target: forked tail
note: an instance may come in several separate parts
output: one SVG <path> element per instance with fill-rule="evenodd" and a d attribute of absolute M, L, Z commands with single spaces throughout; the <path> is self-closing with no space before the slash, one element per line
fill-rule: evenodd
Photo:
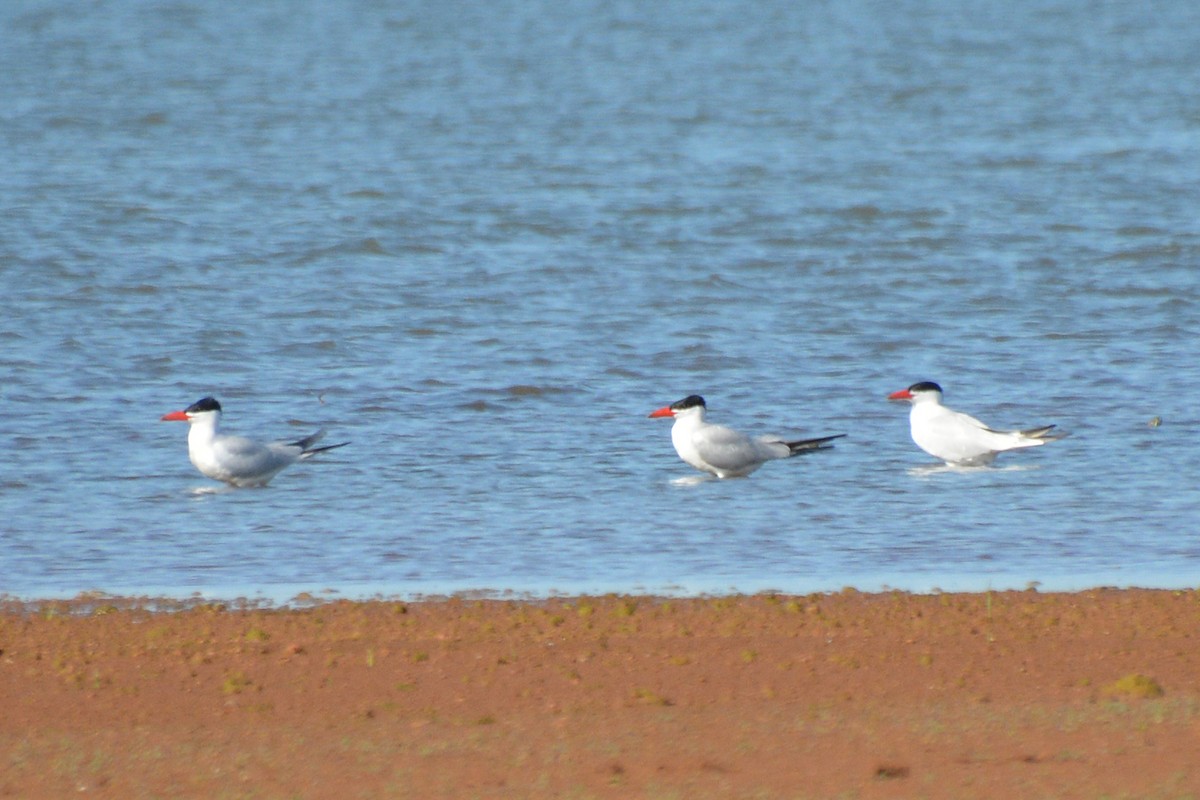
<path fill-rule="evenodd" d="M 324 437 L 325 431 L 322 429 L 309 436 L 291 443 L 289 443 L 293 446 L 299 447 L 302 451 L 300 458 L 306 458 L 317 453 L 343 447 L 351 442 L 345 442 L 337 444 L 318 447 L 313 447 L 314 444 Z"/>
<path fill-rule="evenodd" d="M 790 451 L 790 455 L 795 455 L 819 450 L 830 449 L 832 446 L 826 446 L 828 442 L 839 438 L 843 438 L 847 434 L 839 434 L 830 436 L 789 442 L 785 442 Z"/>
<path fill-rule="evenodd" d="M 1056 441 L 1067 437 L 1069 433 L 1053 430 L 1057 427 L 1054 424 L 1035 428 L 1023 430 L 1017 432 L 1021 437 L 1041 441 Z"/>

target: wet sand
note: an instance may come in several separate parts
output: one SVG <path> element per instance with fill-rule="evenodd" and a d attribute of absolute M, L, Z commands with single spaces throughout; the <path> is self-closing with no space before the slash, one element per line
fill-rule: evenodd
<path fill-rule="evenodd" d="M 834 595 L 765 595 L 678 599 L 615 596 L 517 600 L 454 598 L 415 602 L 301 602 L 288 609 L 185 603 L 159 610 L 148 600 L 89 598 L 35 604 L 0 602 L 0 797 L 391 798 L 843 798 L 1200 797 L 1200 591 L 1095 590 L 1076 593 L 864 594 L 848 590 Z"/>

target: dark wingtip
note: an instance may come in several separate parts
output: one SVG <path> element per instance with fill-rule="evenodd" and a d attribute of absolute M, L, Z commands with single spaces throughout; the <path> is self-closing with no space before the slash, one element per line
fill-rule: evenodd
<path fill-rule="evenodd" d="M 818 450 L 832 449 L 832 445 L 828 445 L 829 442 L 840 438 L 844 438 L 847 434 L 837 434 L 813 439 L 800 440 L 786 443 L 790 450 L 792 455 L 808 452 L 814 452 Z"/>
<path fill-rule="evenodd" d="M 305 452 L 308 454 L 322 452 L 346 446 L 352 442 L 349 441 L 340 443 L 313 448 Z"/>

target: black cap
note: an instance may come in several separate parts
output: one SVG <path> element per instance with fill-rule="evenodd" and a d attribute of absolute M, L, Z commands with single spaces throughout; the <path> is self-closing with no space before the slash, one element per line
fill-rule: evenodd
<path fill-rule="evenodd" d="M 197 401 L 185 409 L 185 413 L 195 413 L 211 411 L 221 412 L 221 407 L 218 401 L 212 397 L 206 397 Z"/>
<path fill-rule="evenodd" d="M 700 395 L 689 395 L 689 396 L 670 405 L 670 409 L 678 411 L 698 406 L 706 408 L 705 400 Z"/>

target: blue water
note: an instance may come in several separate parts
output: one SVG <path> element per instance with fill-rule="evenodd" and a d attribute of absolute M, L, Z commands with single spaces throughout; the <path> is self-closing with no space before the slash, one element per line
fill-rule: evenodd
<path fill-rule="evenodd" d="M 33 598 L 85 591 L 288 598 L 298 591 L 405 595 L 474 589 L 504 592 L 958 589 L 1200 584 L 1200 358 L 1200 80 L 1200 5 L 1183 0 L 1135 5 L 1059 0 L 1022 3 L 722 2 L 262 3 L 105 1 L 0 5 L 0 448 L 0 592 Z M 265 490 L 218 491 L 187 462 L 185 426 L 157 419 L 209 393 L 223 401 L 227 429 L 264 438 L 297 438 L 321 426 L 351 446 L 286 470 Z M 950 404 L 1000 427 L 1058 423 L 1071 438 L 1002 458 L 994 470 L 936 471 L 908 437 L 907 412 L 883 397 L 919 379 L 940 381 Z M 746 480 L 694 482 L 671 448 L 668 424 L 645 415 L 692 392 L 706 396 L 714 420 L 752 432 L 801 436 L 849 433 L 835 450 L 768 465 Z"/>

